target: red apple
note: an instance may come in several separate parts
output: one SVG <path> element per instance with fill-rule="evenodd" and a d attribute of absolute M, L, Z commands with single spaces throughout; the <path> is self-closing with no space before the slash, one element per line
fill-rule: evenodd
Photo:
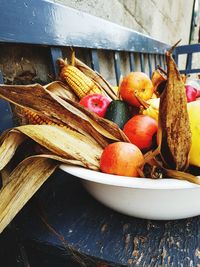
<path fill-rule="evenodd" d="M 111 101 L 109 98 L 100 94 L 91 94 L 82 98 L 79 103 L 86 108 L 87 108 L 91 111 L 92 111 L 101 117 L 104 117 L 106 111 L 108 106 Z"/>
<path fill-rule="evenodd" d="M 147 100 L 151 98 L 153 94 L 154 90 L 154 88 L 152 82 L 148 76 L 145 73 L 141 72 L 131 72 L 126 76 L 124 77 L 120 85 L 120 95 L 123 100 L 134 106 L 139 107 L 140 107 L 141 104 L 140 104 L 135 96 L 136 95 L 137 95 L 143 100 Z"/>
<path fill-rule="evenodd" d="M 156 133 L 158 129 L 158 122 L 154 119 L 147 115 L 136 115 L 128 121 L 124 126 L 123 130 L 126 135 L 132 143 L 139 147 L 139 149 L 143 150 L 147 150 L 151 148 L 153 144 L 153 137 Z"/>
<path fill-rule="evenodd" d="M 186 91 L 187 102 L 190 102 L 195 101 L 198 96 L 198 92 L 197 92 L 198 90 L 190 85 L 186 85 L 185 87 Z"/>
<path fill-rule="evenodd" d="M 142 153 L 138 147 L 130 143 L 122 142 L 117 142 L 115 143 L 109 144 L 104 150 L 101 156 L 100 163 L 100 167 L 101 171 L 105 173 L 118 175 L 135 177 L 139 177 L 138 168 L 140 168 L 144 163 L 144 157 Z"/>

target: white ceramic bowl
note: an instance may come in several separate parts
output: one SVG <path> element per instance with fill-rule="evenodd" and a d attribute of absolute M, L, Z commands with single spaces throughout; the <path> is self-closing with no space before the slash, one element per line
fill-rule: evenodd
<path fill-rule="evenodd" d="M 61 165 L 60 168 L 64 171 L 77 177 L 80 177 L 85 187 L 93 197 L 105 205 L 121 213 L 136 217 L 148 219 L 163 220 L 180 219 L 200 215 L 200 186 L 194 184 L 186 181 L 182 181 L 175 179 L 161 179 L 157 180 L 144 178 L 131 178 L 129 177 L 112 175 L 90 170 L 75 166 Z"/>

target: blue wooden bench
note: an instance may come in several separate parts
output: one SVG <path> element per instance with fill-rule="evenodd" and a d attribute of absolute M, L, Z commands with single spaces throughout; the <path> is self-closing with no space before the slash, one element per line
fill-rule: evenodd
<path fill-rule="evenodd" d="M 55 262 L 60 266 L 74 266 L 72 262 L 67 262 L 71 258 L 82 266 L 197 266 L 200 262 L 199 254 L 200 248 L 200 222 L 199 217 L 176 221 L 152 221 L 129 217 L 117 213 L 105 207 L 93 199 L 83 188 L 78 179 L 58 170 L 44 185 L 14 220 L 12 227 L 25 248 L 22 254 L 22 259 L 32 266 L 55 266 Z M 17 45 L 18 48 L 23 50 L 24 45 L 31 49 L 44 48 L 51 61 L 52 79 L 56 79 L 58 71 L 56 59 L 63 56 L 63 49 L 67 47 L 79 48 L 83 49 L 89 58 L 91 67 L 97 71 L 101 72 L 99 53 L 103 51 L 111 53 L 115 74 L 116 84 L 118 84 L 122 71 L 121 56 L 125 53 L 129 66 L 129 71 L 136 70 L 146 71 L 150 77 L 157 64 L 165 69 L 165 59 L 164 54 L 169 45 L 158 41 L 132 30 L 70 8 L 51 2 L 43 1 L 1 0 L 0 31 L 0 42 L 2 46 L 6 46 L 8 55 L 12 45 Z M 200 72 L 200 69 L 192 69 L 192 53 L 200 52 L 200 44 L 188 46 L 180 46 L 176 48 L 174 56 L 177 62 L 180 54 L 188 54 L 187 67 L 180 72 L 187 74 Z M 13 126 L 13 118 L 10 106 L 7 102 L 0 100 L 0 132 Z M 34 254 L 41 260 L 41 253 L 46 260 L 35 263 Z M 0 81 L 4 83 L 3 72 L 0 76 Z"/>

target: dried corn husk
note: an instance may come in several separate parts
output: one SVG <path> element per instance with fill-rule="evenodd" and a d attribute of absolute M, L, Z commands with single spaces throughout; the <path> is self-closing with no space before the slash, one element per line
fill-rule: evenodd
<path fill-rule="evenodd" d="M 174 61 L 172 57 L 172 51 L 166 52 L 167 66 L 168 70 L 167 75 L 168 76 L 167 83 L 165 89 L 160 98 L 159 113 L 159 124 L 158 137 L 160 149 L 160 153 L 164 162 L 166 167 L 177 170 L 186 170 L 188 166 L 188 157 L 191 145 L 191 133 L 188 114 L 187 109 L 187 102 L 184 84 Z"/>
<path fill-rule="evenodd" d="M 0 192 L 0 234 L 10 222 L 26 203 L 34 194 L 55 170 L 58 165 L 57 162 L 50 159 L 44 158 L 30 157 L 21 162 L 14 170 L 11 174 L 9 178 L 10 182 L 3 187 Z"/>
<path fill-rule="evenodd" d="M 26 135 L 56 155 L 69 159 L 74 159 L 82 162 L 87 168 L 98 170 L 99 168 L 99 160 L 103 150 L 98 144 L 87 137 L 79 133 L 67 128 L 63 128 L 55 126 L 49 125 L 25 125 L 16 128 L 16 130 Z"/>
<path fill-rule="evenodd" d="M 160 148 L 158 148 L 154 151 L 150 151 L 145 154 L 145 163 L 143 167 L 140 171 L 141 175 L 141 177 L 146 177 L 155 179 L 164 178 L 173 178 L 181 180 L 185 180 L 189 182 L 194 183 L 198 185 L 200 185 L 200 177 L 198 176 L 196 176 L 187 172 L 179 171 L 167 168 L 165 168 L 163 163 L 158 156 L 159 155 L 158 150 Z"/>
<path fill-rule="evenodd" d="M 4 139 L 0 147 L 0 171 L 6 166 L 14 155 L 15 152 L 18 147 L 26 138 L 25 136 L 14 130 L 9 131 L 4 137 Z"/>
<path fill-rule="evenodd" d="M 11 131 L 5 136 L 5 140 L 0 148 L 1 169 L 3 169 L 12 157 L 16 149 L 19 144 L 19 139 L 21 142 L 25 140 L 26 136 L 30 138 L 56 156 L 60 156 L 64 159 L 76 160 L 86 167 L 95 170 L 99 169 L 99 161 L 101 154 L 103 150 L 99 144 L 93 140 L 79 133 L 67 128 L 62 128 L 57 126 L 47 125 L 25 125 L 14 128 L 16 129 Z M 59 158 L 53 158 L 57 160 Z"/>
<path fill-rule="evenodd" d="M 74 59 L 75 63 L 75 67 L 76 67 L 80 70 L 87 76 L 89 77 L 96 83 L 100 86 L 105 95 L 109 96 L 112 100 L 116 100 L 119 99 L 116 92 L 113 88 L 98 72 L 94 71 L 81 61 L 78 59 L 76 58 Z"/>
<path fill-rule="evenodd" d="M 5 134 L 1 144 L 0 151 L 1 168 L 2 170 L 3 187 L 0 192 L 0 233 L 4 229 L 26 203 L 39 188 L 53 172 L 60 163 L 59 162 L 78 165 L 97 170 L 99 167 L 99 159 L 103 150 L 101 146 L 96 141 L 70 129 L 49 125 L 23 125 L 16 128 Z M 37 155 L 27 158 L 18 164 L 18 165 L 10 174 L 10 169 L 7 167 L 17 148 L 24 140 L 30 138 L 43 147 L 46 153 L 47 154 Z"/>
<path fill-rule="evenodd" d="M 79 100 L 75 93 L 70 89 L 67 85 L 60 81 L 54 81 L 44 86 L 44 88 L 60 97 L 64 99 L 69 99 L 76 102 L 79 102 Z"/>
<path fill-rule="evenodd" d="M 23 86 L 17 85 L 13 86 L 7 85 L 0 85 L 0 97 L 1 97 L 23 108 L 29 109 L 56 122 L 62 123 L 71 128 L 87 136 L 89 135 L 92 139 L 94 139 L 103 147 L 107 146 L 111 141 L 129 141 L 125 135 L 119 128 L 115 123 L 109 121 L 99 117 L 94 113 L 87 110 L 77 103 L 68 99 L 63 99 L 55 94 L 47 90 L 40 85 L 36 84 L 32 85 Z"/>
<path fill-rule="evenodd" d="M 185 180 L 190 182 L 193 183 L 200 185 L 200 177 L 192 175 L 192 174 L 185 172 L 174 170 L 169 169 L 165 169 L 167 176 L 170 177 L 175 178 L 181 180 Z"/>

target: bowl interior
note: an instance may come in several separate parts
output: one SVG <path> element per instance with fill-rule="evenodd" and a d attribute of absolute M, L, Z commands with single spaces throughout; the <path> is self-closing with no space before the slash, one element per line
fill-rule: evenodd
<path fill-rule="evenodd" d="M 180 189 L 195 188 L 199 188 L 200 186 L 186 181 L 169 178 L 161 179 L 152 179 L 146 178 L 130 177 L 122 176 L 107 174 L 100 172 L 88 169 L 81 167 L 62 164 L 61 166 L 60 164 L 60 169 L 72 175 L 88 181 L 92 181 L 98 183 L 106 184 L 116 186 L 126 187 L 131 188 L 154 189 Z"/>

